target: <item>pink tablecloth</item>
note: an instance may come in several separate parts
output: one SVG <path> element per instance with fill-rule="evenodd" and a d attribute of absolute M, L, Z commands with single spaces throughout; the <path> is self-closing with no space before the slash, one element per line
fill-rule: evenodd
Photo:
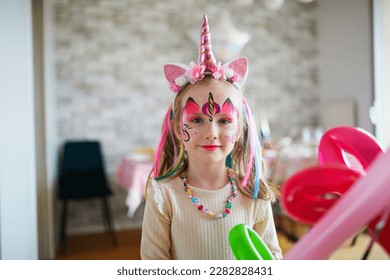
<path fill-rule="evenodd" d="M 299 171 L 309 167 L 318 165 L 318 161 L 317 157 L 316 148 L 307 149 L 304 147 L 290 145 L 289 149 L 285 149 L 285 151 L 276 151 L 271 154 L 269 153 L 264 156 L 264 158 L 266 165 L 266 178 L 275 184 L 280 185 L 287 179 L 292 175 Z"/>
<path fill-rule="evenodd" d="M 146 183 L 153 164 L 151 161 L 143 160 L 138 160 L 127 157 L 121 160 L 118 166 L 117 172 L 116 176 L 117 182 L 120 186 L 127 190 L 128 194 L 127 193 L 126 204 L 128 207 L 128 216 L 132 217 L 137 209 L 141 205 L 145 192 Z"/>

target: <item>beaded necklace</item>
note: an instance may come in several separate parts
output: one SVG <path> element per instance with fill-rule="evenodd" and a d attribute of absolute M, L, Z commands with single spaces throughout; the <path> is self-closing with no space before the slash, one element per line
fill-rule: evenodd
<path fill-rule="evenodd" d="M 197 207 L 199 211 L 200 211 L 215 219 L 219 219 L 224 218 L 230 213 L 230 210 L 232 206 L 232 203 L 234 199 L 237 195 L 237 188 L 234 183 L 233 170 L 227 167 L 227 171 L 232 190 L 228 198 L 225 206 L 225 210 L 221 213 L 217 214 L 215 214 L 206 207 L 200 203 L 199 202 L 198 200 L 194 195 L 193 191 L 189 189 L 187 182 L 187 176 L 184 174 L 182 177 L 184 189 L 185 193 L 188 195 L 195 207 Z"/>

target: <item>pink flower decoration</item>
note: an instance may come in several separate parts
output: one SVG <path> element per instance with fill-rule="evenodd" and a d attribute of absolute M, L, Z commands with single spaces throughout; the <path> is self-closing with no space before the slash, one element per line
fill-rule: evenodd
<path fill-rule="evenodd" d="M 239 77 L 240 76 L 236 73 L 234 73 L 232 77 L 230 77 L 231 82 L 235 82 L 238 81 Z"/>
<path fill-rule="evenodd" d="M 216 79 L 225 79 L 225 70 L 223 66 L 222 68 L 221 62 L 218 62 L 217 68 L 213 74 L 211 75 Z"/>
<path fill-rule="evenodd" d="M 203 79 L 204 77 L 203 72 L 204 74 L 205 68 L 205 66 L 203 65 L 198 65 L 193 62 L 190 63 L 190 69 L 185 73 L 189 76 L 191 84 L 193 84 L 198 81 Z"/>
<path fill-rule="evenodd" d="M 176 85 L 178 84 L 172 83 L 171 82 L 170 87 L 171 91 L 175 93 L 178 93 L 180 90 L 181 89 L 180 86 Z"/>

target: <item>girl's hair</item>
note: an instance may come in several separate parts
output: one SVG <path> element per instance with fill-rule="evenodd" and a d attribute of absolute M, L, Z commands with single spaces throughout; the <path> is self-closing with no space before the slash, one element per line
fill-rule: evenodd
<path fill-rule="evenodd" d="M 235 172 L 236 182 L 243 194 L 251 197 L 274 201 L 277 190 L 269 184 L 262 176 L 263 163 L 261 156 L 260 134 L 249 107 L 245 99 L 237 89 L 236 89 L 243 103 L 242 110 L 239 114 L 240 137 L 238 138 L 230 155 L 231 159 L 231 166 Z M 158 180 L 166 178 L 171 179 L 175 178 L 184 173 L 188 166 L 188 159 L 184 149 L 184 145 L 175 135 L 174 131 L 180 127 L 181 105 L 183 97 L 190 87 L 195 85 L 188 84 L 176 96 L 172 105 L 168 108 L 163 122 L 162 135 L 156 152 L 154 165 L 151 176 Z M 206 77 L 195 84 L 228 83 L 226 81 L 213 79 L 212 77 Z"/>

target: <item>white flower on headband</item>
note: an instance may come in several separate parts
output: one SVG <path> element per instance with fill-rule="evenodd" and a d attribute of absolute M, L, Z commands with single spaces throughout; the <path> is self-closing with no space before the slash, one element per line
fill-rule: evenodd
<path fill-rule="evenodd" d="M 226 67 L 225 71 L 226 79 L 232 82 L 236 82 L 239 78 L 238 74 L 233 71 L 234 70 L 228 67 Z"/>
<path fill-rule="evenodd" d="M 175 79 L 175 84 L 180 87 L 182 87 L 186 84 L 187 84 L 189 80 L 188 79 L 186 75 L 182 75 L 184 76 L 181 76 Z"/>
<path fill-rule="evenodd" d="M 230 68 L 227 67 L 225 70 L 226 79 L 227 77 L 228 79 L 232 77 L 233 77 L 234 73 L 234 71 Z"/>
<path fill-rule="evenodd" d="M 215 79 L 226 79 L 225 76 L 225 67 L 222 67 L 220 60 L 217 65 L 216 69 L 213 73 L 212 75 L 214 78 Z"/>

